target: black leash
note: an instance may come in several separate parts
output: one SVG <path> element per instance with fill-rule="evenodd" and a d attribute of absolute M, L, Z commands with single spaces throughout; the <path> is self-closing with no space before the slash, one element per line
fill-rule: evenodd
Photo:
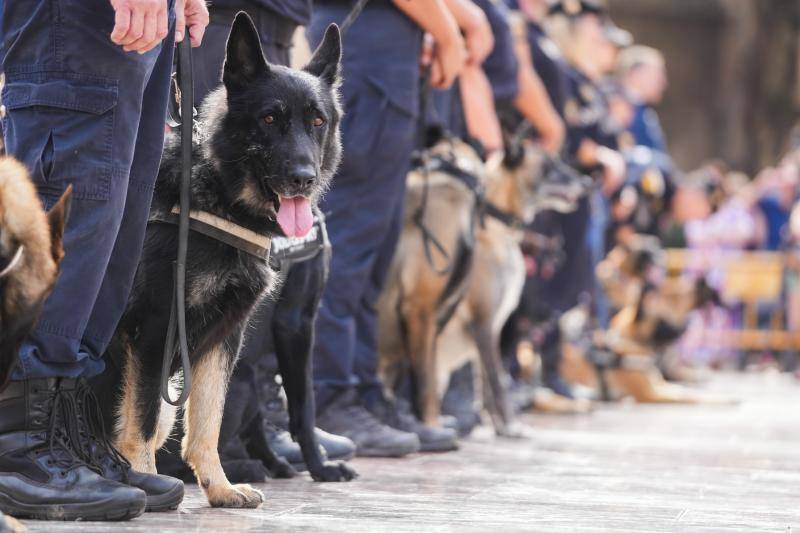
<path fill-rule="evenodd" d="M 180 213 L 178 217 L 178 248 L 176 261 L 174 265 L 174 290 L 162 362 L 161 397 L 172 406 L 182 406 L 188 398 L 191 390 L 191 366 L 187 336 L 185 295 L 186 265 L 190 220 L 190 183 L 192 168 L 193 100 L 193 81 L 190 40 L 187 35 L 177 46 L 176 65 L 176 98 L 180 113 L 181 143 L 181 152 Z M 169 382 L 177 344 L 181 359 L 181 367 L 183 375 L 183 387 L 178 398 L 173 401 L 169 394 Z M 171 116 L 173 123 L 176 117 Z"/>
<path fill-rule="evenodd" d="M 421 80 L 420 107 L 417 127 L 418 143 L 418 151 L 415 158 L 419 161 L 419 169 L 423 179 L 423 186 L 420 204 L 415 210 L 412 216 L 412 220 L 419 229 L 421 234 L 425 256 L 430 267 L 437 275 L 447 275 L 452 269 L 452 261 L 443 245 L 426 225 L 424 219 L 427 208 L 430 184 L 430 169 L 428 149 L 425 145 L 427 120 L 431 91 L 430 83 L 432 66 L 428 65 L 424 70 Z M 434 259 L 432 247 L 436 249 L 446 261 L 446 265 L 442 268 L 438 268 Z"/>
<path fill-rule="evenodd" d="M 173 83 L 175 98 L 171 98 L 168 107 L 167 123 L 173 127 L 181 126 L 181 154 L 182 168 L 180 188 L 180 212 L 178 216 L 178 249 L 176 261 L 174 265 L 174 291 L 162 362 L 161 397 L 172 406 L 182 406 L 188 398 L 191 390 L 191 364 L 189 354 L 186 323 L 185 285 L 186 279 L 186 262 L 190 224 L 190 184 L 192 168 L 192 138 L 195 110 L 193 106 L 194 98 L 190 40 L 187 35 L 177 46 Z M 178 398 L 173 401 L 169 395 L 169 383 L 176 347 L 180 353 L 183 378 L 183 387 Z M 340 30 L 342 35 L 349 29 L 363 10 L 369 0 L 357 0 L 341 25 Z"/>

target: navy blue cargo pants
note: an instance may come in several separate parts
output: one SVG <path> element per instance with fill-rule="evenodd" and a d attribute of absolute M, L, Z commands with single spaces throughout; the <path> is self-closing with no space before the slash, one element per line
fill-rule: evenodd
<path fill-rule="evenodd" d="M 345 114 L 342 122 L 343 162 L 320 206 L 326 217 L 333 252 L 330 276 L 324 293 L 316 326 L 314 362 L 315 381 L 318 392 L 331 388 L 377 384 L 377 323 L 375 307 L 399 237 L 403 216 L 405 181 L 416 140 L 416 121 L 419 105 L 419 60 L 422 31 L 407 17 L 389 3 L 375 2 L 369 4 L 343 38 L 343 82 L 342 91 Z M 317 2 L 308 31 L 309 40 L 313 49 L 321 40 L 329 22 L 342 22 L 350 8 L 347 2 Z M 322 407 L 327 395 L 318 393 L 318 404 Z"/>
<path fill-rule="evenodd" d="M 14 379 L 91 376 L 103 371 L 102 356 L 125 306 L 140 255 L 149 208 L 163 144 L 165 116 L 173 54 L 174 24 L 173 0 L 163 0 L 170 3 L 170 35 L 156 48 L 145 54 L 127 53 L 109 40 L 114 24 L 114 12 L 108 0 L 30 0 L 2 2 L 3 69 L 7 81 L 1 97 L 6 110 L 3 122 L 6 150 L 29 167 L 45 208 L 53 204 L 70 183 L 75 190 L 64 240 L 65 256 L 58 281 L 37 326 L 20 350 L 20 361 Z"/>

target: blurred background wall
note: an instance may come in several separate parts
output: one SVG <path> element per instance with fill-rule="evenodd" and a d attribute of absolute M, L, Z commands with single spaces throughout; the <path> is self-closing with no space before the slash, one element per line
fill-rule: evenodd
<path fill-rule="evenodd" d="M 682 170 L 691 170 L 710 158 L 722 158 L 733 168 L 751 173 L 777 160 L 784 151 L 790 130 L 800 119 L 800 0 L 609 0 L 611 12 L 617 24 L 631 31 L 638 42 L 661 49 L 665 53 L 671 83 L 666 98 L 659 111 L 674 156 Z"/>

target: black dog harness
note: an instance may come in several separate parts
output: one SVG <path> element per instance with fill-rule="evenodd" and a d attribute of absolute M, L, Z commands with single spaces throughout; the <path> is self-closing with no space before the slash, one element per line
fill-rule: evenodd
<path fill-rule="evenodd" d="M 269 258 L 270 266 L 277 271 L 283 271 L 295 264 L 313 259 L 323 250 L 330 247 L 324 215 L 320 213 L 315 213 L 313 226 L 305 237 L 273 237 L 271 241 L 271 252 Z"/>

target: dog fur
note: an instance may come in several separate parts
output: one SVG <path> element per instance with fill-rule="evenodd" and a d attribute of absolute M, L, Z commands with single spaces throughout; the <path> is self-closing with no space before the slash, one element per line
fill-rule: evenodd
<path fill-rule="evenodd" d="M 434 427 L 439 425 L 440 397 L 435 380 L 437 376 L 435 350 L 436 338 L 465 294 L 473 258 L 478 197 L 466 184 L 444 171 L 436 170 L 425 174 L 418 169 L 409 173 L 407 180 L 404 226 L 384 290 L 378 303 L 379 319 L 379 350 L 380 372 L 389 389 L 401 387 L 404 378 L 409 377 L 412 385 L 412 404 L 424 423 Z M 429 151 L 429 157 L 448 157 L 460 170 L 472 174 L 480 184 L 485 179 L 482 161 L 470 146 L 456 139 L 439 141 Z M 430 249 L 435 269 L 426 258 L 422 232 L 414 217 L 422 202 L 427 187 L 427 205 L 422 216 L 423 223 L 433 234 L 444 249 L 446 257 L 431 245 Z"/>
<path fill-rule="evenodd" d="M 336 25 L 329 27 L 324 40 L 303 72 L 266 63 L 254 25 L 245 13 L 238 14 L 228 39 L 222 87 L 206 99 L 199 118 L 203 128 L 194 146 L 191 191 L 191 208 L 210 212 L 263 235 L 281 235 L 277 211 L 284 198 L 303 196 L 315 204 L 331 179 L 340 159 L 338 87 L 342 42 Z M 274 285 L 275 276 L 266 262 L 199 233 L 190 232 L 186 272 L 188 338 L 193 386 L 184 413 L 183 457 L 193 470 L 212 507 L 257 507 L 263 500 L 261 493 L 247 485 L 230 485 L 222 469 L 217 448 L 227 384 L 252 310 Z M 148 227 L 143 250 L 129 302 L 108 351 L 112 359 L 123 362 L 123 377 L 115 444 L 136 470 L 155 473 L 155 452 L 168 433 L 158 421 L 164 410 L 160 399 L 161 361 L 171 303 L 173 281 L 172 266 L 177 250 L 177 226 L 152 222 Z M 176 134 L 168 136 L 150 213 L 167 213 L 177 202 L 180 177 L 180 140 Z M 313 177 L 295 169 L 313 167 Z M 177 357 L 170 374 L 178 371 Z"/>
<path fill-rule="evenodd" d="M 1 157 L 0 162 L 0 272 L 8 270 L 0 279 L 0 390 L 7 383 L 15 366 L 20 345 L 33 328 L 40 314 L 44 301 L 53 289 L 64 254 L 62 241 L 71 198 L 72 188 L 68 187 L 60 198 L 46 214 L 35 188 L 24 166 L 10 157 Z"/>
<path fill-rule="evenodd" d="M 469 361 L 475 362 L 476 390 L 482 391 L 483 403 L 490 415 L 498 435 L 515 437 L 522 434 L 514 421 L 514 414 L 507 393 L 508 380 L 500 357 L 500 336 L 504 325 L 519 303 L 525 280 L 525 263 L 520 247 L 524 236 L 522 228 L 511 226 L 488 216 L 483 227 L 478 228 L 472 278 L 465 298 L 439 338 L 437 348 L 438 369 L 437 384 L 440 394 L 444 394 L 451 373 Z M 526 224 L 532 222 L 537 212 L 550 209 L 566 212 L 574 209 L 584 189 L 579 176 L 573 173 L 551 172 L 548 166 L 553 163 L 543 152 L 531 146 L 521 147 L 523 156 L 515 155 L 513 145 L 504 154 L 498 154 L 487 162 L 487 177 L 486 193 L 487 201 Z"/>

